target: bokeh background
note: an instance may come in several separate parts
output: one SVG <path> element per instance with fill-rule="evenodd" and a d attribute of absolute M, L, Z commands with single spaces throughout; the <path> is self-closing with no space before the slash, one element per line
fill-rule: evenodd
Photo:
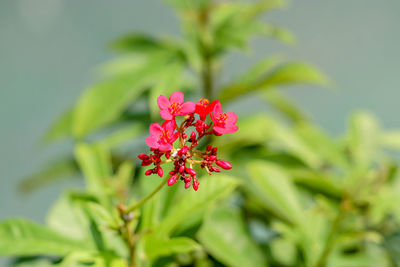
<path fill-rule="evenodd" d="M 68 180 L 42 189 L 30 195 L 20 195 L 16 187 L 23 177 L 36 170 L 61 150 L 71 149 L 67 143 L 44 148 L 38 142 L 47 128 L 58 115 L 75 101 L 83 89 L 96 80 L 96 69 L 114 55 L 106 48 L 109 41 L 124 33 L 138 31 L 164 35 L 179 35 L 177 19 L 169 8 L 160 0 L 1 0 L 0 5 L 0 220 L 12 216 L 24 216 L 43 223 L 46 211 L 64 187 L 74 187 L 82 185 L 79 179 Z M 265 18 L 290 29 L 297 36 L 297 45 L 285 47 L 274 41 L 254 40 L 247 58 L 238 53 L 229 58 L 228 71 L 219 78 L 224 82 L 249 66 L 258 58 L 273 53 L 281 53 L 291 59 L 305 60 L 318 67 L 334 81 L 335 87 L 331 89 L 312 87 L 288 87 L 284 92 L 305 109 L 317 123 L 333 135 L 339 135 L 346 125 L 346 116 L 355 109 L 367 109 L 376 114 L 387 128 L 400 126 L 398 103 L 400 99 L 400 0 L 339 0 L 331 1 L 309 0 L 293 0 L 286 10 L 273 12 Z M 241 114 L 256 112 L 265 104 L 255 98 L 250 98 L 231 108 Z"/>

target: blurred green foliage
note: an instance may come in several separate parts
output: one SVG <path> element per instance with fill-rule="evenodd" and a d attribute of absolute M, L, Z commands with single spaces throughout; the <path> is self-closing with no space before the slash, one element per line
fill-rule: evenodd
<path fill-rule="evenodd" d="M 103 66 L 103 80 L 84 91 L 78 101 L 57 120 L 41 140 L 47 144 L 63 139 L 73 139 L 74 155 L 62 155 L 21 183 L 21 190 L 28 192 L 64 177 L 82 173 L 86 184 L 85 189 L 66 191 L 49 212 L 45 226 L 20 218 L 10 218 L 0 224 L 0 254 L 17 257 L 12 266 L 96 266 L 127 267 L 133 254 L 137 266 L 400 266 L 400 182 L 396 157 L 389 150 L 400 150 L 400 131 L 387 131 L 381 128 L 377 119 L 367 112 L 357 112 L 351 116 L 347 132 L 335 139 L 319 128 L 293 103 L 278 91 L 284 86 L 301 83 L 329 86 L 330 82 L 321 72 L 307 63 L 286 61 L 275 55 L 262 60 L 245 73 L 225 84 L 217 79 L 231 50 L 247 50 L 250 39 L 257 36 L 273 38 L 291 45 L 295 39 L 289 31 L 264 21 L 263 15 L 271 10 L 284 7 L 285 1 L 261 0 L 249 2 L 200 0 L 168 0 L 181 20 L 182 38 L 161 38 L 143 33 L 128 34 L 111 43 L 110 48 L 118 54 L 117 59 Z M 161 94 L 168 95 L 177 89 L 184 91 L 189 99 L 200 97 L 218 99 L 226 105 L 254 93 L 277 112 L 270 114 L 261 113 L 239 118 L 237 133 L 211 141 L 234 167 L 230 173 L 200 178 L 199 192 L 186 191 L 179 187 L 164 188 L 132 214 L 127 223 L 115 207 L 121 203 L 128 205 L 136 202 L 149 193 L 159 184 L 160 178 L 145 176 L 134 156 L 143 151 L 127 152 L 133 139 L 143 143 L 150 121 L 158 120 L 156 98 Z M 127 242 L 133 242 L 135 251 L 130 251 Z"/>

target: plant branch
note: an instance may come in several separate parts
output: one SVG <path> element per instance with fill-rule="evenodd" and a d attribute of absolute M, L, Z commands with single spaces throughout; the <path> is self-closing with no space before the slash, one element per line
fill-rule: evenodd
<path fill-rule="evenodd" d="M 129 267 L 134 267 L 136 266 L 135 253 L 135 245 L 134 234 L 132 231 L 131 226 L 130 224 L 133 218 L 132 214 L 129 212 L 127 212 L 125 205 L 121 204 L 118 206 L 118 210 L 121 218 L 123 222 L 123 225 L 119 227 L 119 232 L 129 250 Z"/>
<path fill-rule="evenodd" d="M 335 236 L 336 236 L 340 226 L 345 214 L 349 207 L 349 202 L 348 197 L 344 196 L 340 204 L 340 208 L 339 211 L 334 220 L 326 242 L 325 245 L 324 249 L 320 257 L 315 266 L 316 267 L 323 267 L 326 265 L 326 261 L 335 244 Z"/>
<path fill-rule="evenodd" d="M 128 213 L 135 210 L 136 209 L 140 207 L 150 199 L 158 192 L 162 189 L 167 182 L 169 178 L 168 176 L 168 178 L 163 180 L 154 190 L 141 200 L 138 202 L 129 207 L 126 211 Z"/>
<path fill-rule="evenodd" d="M 209 20 L 210 7 L 207 7 L 200 11 L 199 18 L 199 31 L 200 45 L 202 60 L 201 81 L 202 79 L 203 90 L 205 97 L 209 99 L 213 99 L 213 70 L 212 65 L 213 65 L 211 52 L 210 45 L 210 41 L 206 39 L 208 35 L 207 31 L 207 27 Z"/>

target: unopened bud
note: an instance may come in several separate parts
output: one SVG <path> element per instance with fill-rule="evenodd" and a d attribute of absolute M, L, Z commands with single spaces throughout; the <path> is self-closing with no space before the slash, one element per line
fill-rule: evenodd
<path fill-rule="evenodd" d="M 149 158 L 148 155 L 144 154 L 140 154 L 139 156 L 138 154 L 138 158 L 141 160 L 148 159 Z"/>
<path fill-rule="evenodd" d="M 212 169 L 213 171 L 218 173 L 222 171 L 217 167 L 216 166 L 212 167 Z"/>
<path fill-rule="evenodd" d="M 186 139 L 187 138 L 187 134 L 185 133 L 182 134 L 183 139 Z"/>
<path fill-rule="evenodd" d="M 188 174 L 193 176 L 196 175 L 196 171 L 194 169 L 190 168 L 186 168 L 185 170 L 187 174 L 188 172 Z"/>
<path fill-rule="evenodd" d="M 152 174 L 153 173 L 153 169 L 150 169 L 146 171 L 145 174 L 147 176 Z"/>
<path fill-rule="evenodd" d="M 179 173 L 183 173 L 185 169 L 185 167 L 183 164 L 181 167 L 180 165 L 179 172 Z"/>
<path fill-rule="evenodd" d="M 168 180 L 168 186 L 171 186 L 176 182 L 177 178 L 176 180 L 176 175 L 171 176 Z"/>
<path fill-rule="evenodd" d="M 190 136 L 190 138 L 193 142 L 196 138 L 196 133 L 193 131 Z"/>
<path fill-rule="evenodd" d="M 161 178 L 163 175 L 163 169 L 160 167 L 158 167 L 157 173 Z"/>
<path fill-rule="evenodd" d="M 225 161 L 218 160 L 217 162 L 216 160 L 216 164 L 220 167 L 226 170 L 232 169 L 232 165 L 229 162 Z"/>
<path fill-rule="evenodd" d="M 196 192 L 198 190 L 199 184 L 197 177 L 196 179 L 194 179 L 193 184 L 193 188 Z"/>
<path fill-rule="evenodd" d="M 147 160 L 143 160 L 141 164 L 141 166 L 148 166 L 153 163 L 152 162 L 152 161 L 145 159 Z"/>
<path fill-rule="evenodd" d="M 211 161 L 217 160 L 216 159 L 218 158 L 214 155 L 212 155 L 207 158 Z"/>
<path fill-rule="evenodd" d="M 186 182 L 185 185 L 185 189 L 189 188 L 191 184 L 190 182 Z"/>

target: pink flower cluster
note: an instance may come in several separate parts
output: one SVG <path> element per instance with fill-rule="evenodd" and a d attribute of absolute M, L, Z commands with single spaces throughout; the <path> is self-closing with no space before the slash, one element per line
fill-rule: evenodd
<path fill-rule="evenodd" d="M 145 175 L 158 174 L 161 178 L 165 174 L 161 165 L 169 162 L 173 162 L 174 167 L 169 173 L 168 185 L 171 186 L 179 180 L 184 182 L 186 189 L 192 185 L 196 192 L 200 183 L 192 166 L 198 165 L 210 174 L 213 172 L 221 172 L 220 168 L 227 170 L 233 168 L 229 162 L 217 159 L 217 147 L 207 146 L 205 151 L 200 151 L 195 149 L 199 144 L 200 140 L 205 136 L 213 134 L 217 136 L 233 133 L 238 130 L 238 126 L 236 126 L 237 116 L 232 112 L 223 113 L 221 103 L 217 100 L 210 103 L 208 99 L 201 99 L 196 103 L 188 101 L 184 103 L 184 93 L 176 91 L 168 98 L 162 95 L 158 97 L 157 102 L 160 109 L 160 115 L 165 120 L 161 125 L 153 122 L 150 126 L 150 136 L 146 138 L 146 142 L 152 152 L 148 155 L 142 154 L 138 156 L 142 162 L 142 166 L 148 166 L 153 164 L 155 167 L 146 171 Z M 176 117 L 184 117 L 178 126 Z M 195 130 L 190 132 L 190 126 Z M 210 120 L 206 119 L 210 114 Z M 164 156 L 164 161 L 160 158 Z M 186 132 L 190 133 L 189 137 Z"/>

